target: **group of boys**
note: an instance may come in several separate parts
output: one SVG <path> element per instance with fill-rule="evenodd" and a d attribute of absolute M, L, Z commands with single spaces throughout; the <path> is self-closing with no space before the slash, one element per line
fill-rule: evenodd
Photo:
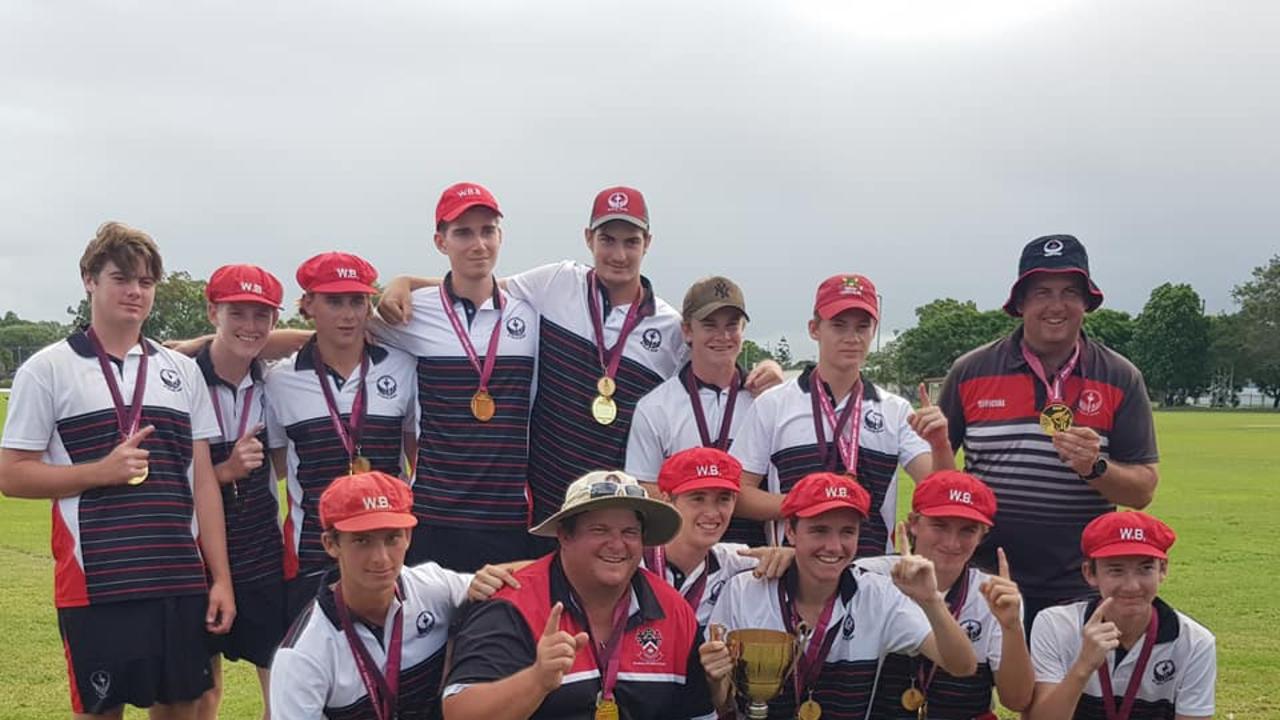
<path fill-rule="evenodd" d="M 315 331 L 274 331 L 285 294 L 277 278 L 252 264 L 219 267 L 205 287 L 213 336 L 183 345 L 194 361 L 141 334 L 164 268 L 149 236 L 116 222 L 102 226 L 80 262 L 92 323 L 25 362 L 15 378 L 0 455 L 0 490 L 13 497 L 52 498 L 55 596 L 76 717 L 121 717 L 124 704 L 151 708 L 152 718 L 217 717 L 221 688 L 220 656 L 256 665 L 267 715 L 283 718 L 655 718 L 732 716 L 743 708 L 734 684 L 739 650 L 721 631 L 770 627 L 799 637 L 796 667 L 768 717 L 992 717 L 993 696 L 1029 717 L 1210 717 L 1216 669 L 1212 634 L 1156 597 L 1174 532 L 1150 515 L 1114 508 L 1147 506 L 1157 483 L 1154 431 L 1142 378 L 1127 360 L 1084 334 L 1082 317 L 1102 303 L 1083 246 L 1072 236 L 1039 237 L 1024 248 L 1006 311 L 1023 319 L 1017 331 L 956 361 L 935 407 L 922 384 L 918 409 L 861 373 L 880 317 L 877 288 L 863 275 L 839 274 L 820 283 L 808 327 L 818 361 L 786 382 L 777 363 L 738 366 L 748 313 L 742 288 L 722 275 L 696 281 L 677 313 L 639 271 L 652 239 L 646 199 L 634 188 L 610 187 L 597 194 L 584 236 L 593 266 L 564 261 L 498 280 L 503 211 L 486 187 L 462 182 L 445 189 L 437 206 L 434 244 L 451 265 L 445 278 L 398 277 L 387 285 L 374 315 L 376 269 L 354 253 L 323 252 L 298 267 L 299 309 Z M 898 468 L 916 482 L 909 519 L 895 531 Z M 281 525 L 276 477 L 285 478 L 287 512 Z M 964 447 L 967 473 L 955 470 L 955 448 Z"/>

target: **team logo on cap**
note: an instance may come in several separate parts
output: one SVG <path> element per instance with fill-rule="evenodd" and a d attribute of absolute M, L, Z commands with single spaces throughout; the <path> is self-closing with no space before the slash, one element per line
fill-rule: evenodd
<path fill-rule="evenodd" d="M 662 342 L 661 334 L 657 329 L 651 328 L 642 333 L 642 346 L 647 350 L 654 352 L 660 349 Z"/>
<path fill-rule="evenodd" d="M 1082 391 L 1078 404 L 1078 408 L 1083 415 L 1095 415 L 1102 409 L 1103 403 L 1101 393 L 1096 390 L 1090 389 Z"/>
<path fill-rule="evenodd" d="M 473 186 L 467 186 L 457 190 L 456 193 L 457 197 L 464 199 L 468 197 L 477 197 L 482 195 L 481 191 L 477 188 Z"/>
<path fill-rule="evenodd" d="M 518 317 L 513 317 L 508 319 L 506 326 L 507 335 L 513 339 L 522 339 L 525 337 L 527 328 L 524 320 Z"/>
<path fill-rule="evenodd" d="M 718 299 L 727 299 L 729 296 L 729 289 L 727 285 L 724 281 L 718 281 L 713 288 L 714 293 Z"/>
<path fill-rule="evenodd" d="M 840 292 L 841 294 L 861 296 L 864 292 L 860 278 L 853 276 L 848 276 L 843 279 Z"/>
<path fill-rule="evenodd" d="M 341 279 L 347 279 L 354 280 L 358 279 L 358 273 L 356 269 L 347 267 L 335 267 L 334 271 L 337 277 Z"/>
<path fill-rule="evenodd" d="M 367 496 L 362 499 L 362 505 L 364 510 L 369 511 L 390 510 L 391 506 L 390 501 L 387 496 L 383 495 L 377 496 Z"/>
<path fill-rule="evenodd" d="M 182 384 L 180 375 L 173 369 L 166 368 L 159 371 L 160 378 L 164 386 L 169 390 L 175 392 L 181 390 Z"/>
<path fill-rule="evenodd" d="M 395 397 L 397 392 L 397 384 L 395 379 L 389 375 L 381 375 L 376 382 L 376 387 L 379 395 L 385 399 L 390 399 Z"/>
<path fill-rule="evenodd" d="M 607 200 L 609 209 L 613 211 L 618 211 L 625 210 L 629 204 L 629 196 L 625 193 L 620 191 L 612 193 Z"/>
<path fill-rule="evenodd" d="M 1127 541 L 1146 542 L 1145 534 L 1143 528 L 1119 528 L 1119 539 L 1122 541 Z"/>
<path fill-rule="evenodd" d="M 855 620 L 853 614 L 849 612 L 844 619 L 841 628 L 843 636 L 846 640 L 852 638 L 855 631 Z"/>
<path fill-rule="evenodd" d="M 1061 256 L 1064 250 L 1064 244 L 1060 239 L 1054 238 L 1045 242 L 1043 246 L 1043 253 L 1045 257 L 1056 257 Z"/>
<path fill-rule="evenodd" d="M 432 612 L 425 610 L 417 615 L 416 624 L 417 631 L 419 636 L 425 635 L 433 628 L 436 623 L 436 618 Z"/>
<path fill-rule="evenodd" d="M 878 411 L 874 409 L 869 409 L 864 416 L 864 426 L 869 430 L 876 433 L 883 432 L 885 425 L 883 415 Z"/>
<path fill-rule="evenodd" d="M 949 500 L 954 503 L 959 503 L 968 505 L 972 505 L 972 492 L 959 490 L 953 488 L 948 491 Z"/>
<path fill-rule="evenodd" d="M 265 294 L 262 285 L 258 283 L 246 281 L 240 281 L 240 287 L 241 291 L 260 295 Z"/>
<path fill-rule="evenodd" d="M 829 486 L 824 489 L 825 495 L 828 499 L 849 499 L 849 490 L 847 486 L 841 485 L 839 486 Z"/>
<path fill-rule="evenodd" d="M 94 672 L 90 675 L 90 683 L 94 691 L 100 699 L 105 699 L 110 691 L 111 683 L 111 675 L 108 671 L 99 670 Z"/>
<path fill-rule="evenodd" d="M 1163 660 L 1154 664 L 1153 673 L 1153 679 L 1156 684 L 1164 684 L 1173 679 L 1176 673 L 1176 664 L 1171 660 Z"/>
<path fill-rule="evenodd" d="M 982 623 L 975 619 L 967 619 L 959 623 L 960 627 L 964 631 L 970 642 L 975 642 L 980 639 L 982 632 Z"/>
<path fill-rule="evenodd" d="M 718 464 L 711 464 L 707 465 L 697 465 L 695 468 L 696 477 L 719 477 L 721 474 Z"/>

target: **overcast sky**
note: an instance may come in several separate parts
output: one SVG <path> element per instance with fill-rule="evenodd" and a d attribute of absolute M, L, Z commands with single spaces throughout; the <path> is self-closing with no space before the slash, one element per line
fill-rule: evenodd
<path fill-rule="evenodd" d="M 785 334 L 799 353 L 814 290 L 821 278 L 841 270 L 869 274 L 885 297 L 884 330 L 909 328 L 915 307 L 942 296 L 974 300 L 984 309 L 1004 302 L 1022 244 L 1039 234 L 1074 233 L 1087 245 L 1107 306 L 1136 313 L 1153 287 L 1165 281 L 1191 282 L 1212 311 L 1231 310 L 1230 289 L 1280 249 L 1276 213 L 1280 174 L 1280 2 L 1162 0 L 1105 2 L 1058 0 L 648 0 L 642 3 L 412 0 L 351 3 L 282 0 L 251 3 L 5 0 L 0 7 L 0 307 L 34 319 L 68 319 L 63 310 L 81 297 L 77 258 L 99 222 L 116 218 L 152 232 L 169 266 L 202 277 L 226 262 L 256 262 L 277 273 L 295 298 L 294 268 L 306 256 L 329 248 L 359 252 L 387 277 L 400 272 L 442 273 L 447 263 L 429 245 L 435 200 L 446 184 L 467 178 L 490 186 L 507 212 L 501 274 L 562 258 L 587 259 L 581 235 L 595 190 L 617 183 L 638 186 L 648 197 L 656 236 L 644 267 L 662 296 L 677 306 L 691 279 L 725 273 L 745 287 L 753 322 L 748 335 L 763 342 Z"/>

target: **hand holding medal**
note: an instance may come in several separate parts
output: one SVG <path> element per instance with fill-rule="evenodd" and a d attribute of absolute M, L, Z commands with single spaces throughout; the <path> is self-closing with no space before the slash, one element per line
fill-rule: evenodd
<path fill-rule="evenodd" d="M 118 445 L 105 457 L 100 462 L 103 469 L 103 476 L 108 485 L 128 484 L 136 486 L 144 481 L 149 473 L 148 458 L 150 452 L 141 447 L 141 443 L 154 432 L 155 426 L 148 425 L 128 437 Z"/>
<path fill-rule="evenodd" d="M 1078 474 L 1083 476 L 1090 474 L 1101 455 L 1101 438 L 1092 428 L 1077 426 L 1068 428 L 1053 435 L 1052 441 L 1061 461 L 1069 466 Z"/>

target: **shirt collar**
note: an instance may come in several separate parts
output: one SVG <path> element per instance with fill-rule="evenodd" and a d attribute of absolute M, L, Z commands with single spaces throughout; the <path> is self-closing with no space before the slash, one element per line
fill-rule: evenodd
<path fill-rule="evenodd" d="M 87 337 L 87 328 L 75 331 L 67 338 L 67 342 L 78 355 L 88 358 L 96 358 L 92 343 Z M 141 343 L 149 356 L 157 355 L 158 349 L 154 343 L 143 336 Z M 129 354 L 133 354 L 138 346 L 136 344 L 130 348 Z M 118 360 L 121 358 L 112 358 Z"/>
<path fill-rule="evenodd" d="M 709 383 L 705 382 L 700 378 L 693 374 L 692 365 L 691 360 L 683 366 L 679 372 L 681 383 L 687 385 L 688 378 L 692 376 L 695 382 L 696 387 L 700 389 L 707 389 L 719 393 L 724 391 L 725 389 Z M 740 364 L 736 365 L 738 371 L 737 384 L 737 389 L 742 390 L 745 386 L 745 381 L 747 374 Z"/>
<path fill-rule="evenodd" d="M 857 592 L 857 581 L 855 575 L 855 566 L 851 565 L 841 573 L 837 591 L 840 596 L 842 604 L 847 606 Z M 784 583 L 788 597 L 796 598 L 798 583 L 798 570 L 794 561 L 784 573 L 779 582 Z"/>
<path fill-rule="evenodd" d="M 881 397 L 877 386 L 862 373 L 862 396 L 865 401 L 880 401 Z M 797 380 L 800 389 L 807 394 L 811 392 L 811 376 L 816 367 L 815 363 L 808 363 Z M 823 384 L 828 396 L 834 404 L 836 400 L 824 380 Z"/>
<path fill-rule="evenodd" d="M 1011 370 L 1031 372 L 1022 352 L 1022 343 L 1024 335 L 1024 326 L 1020 324 L 1013 332 L 996 342 L 997 351 L 1004 359 L 1005 366 Z M 1080 331 L 1080 351 L 1079 360 L 1071 375 L 1084 376 L 1086 369 L 1091 363 L 1091 358 L 1095 346 L 1082 327 Z"/>
<path fill-rule="evenodd" d="M 335 567 L 325 571 L 316 592 L 315 601 L 317 606 L 322 610 L 326 617 L 338 631 L 342 631 L 340 619 L 337 613 L 334 591 L 331 586 L 340 580 L 340 570 Z M 405 598 L 403 574 L 403 567 L 397 579 L 397 587 L 401 598 Z"/>
<path fill-rule="evenodd" d="M 652 289 L 652 284 L 646 276 L 641 275 L 642 295 L 641 307 L 638 312 L 641 319 L 656 314 L 656 297 Z M 602 317 L 607 317 L 611 311 L 612 307 L 607 290 L 602 282 L 596 282 L 597 288 L 602 300 Z"/>
<path fill-rule="evenodd" d="M 632 600 L 632 607 L 627 624 L 628 628 L 665 618 L 665 614 L 645 574 L 637 570 L 630 580 Z M 550 605 L 560 602 L 576 616 L 577 620 L 582 627 L 588 627 L 589 623 L 584 613 L 577 603 L 575 592 L 563 570 L 558 550 L 551 562 L 549 579 L 550 595 Z"/>
<path fill-rule="evenodd" d="M 304 346 L 297 352 L 294 363 L 294 371 L 314 371 L 314 349 L 317 342 L 314 333 Z M 369 355 L 372 365 L 377 365 L 387 357 L 389 353 L 386 348 L 366 341 L 365 350 Z"/>
<path fill-rule="evenodd" d="M 238 387 L 233 385 L 220 377 L 216 373 L 211 356 L 211 350 L 212 340 L 202 346 L 195 359 L 204 377 L 206 385 L 211 387 L 221 385 L 229 388 L 234 391 L 238 391 Z M 248 378 L 255 384 L 262 381 L 262 373 L 259 361 L 255 359 L 250 365 Z"/>
<path fill-rule="evenodd" d="M 447 299 L 451 302 L 455 302 L 463 304 L 468 316 L 472 318 L 477 310 L 474 302 L 467 298 L 459 296 L 454 292 L 452 281 L 452 272 L 451 271 L 446 274 L 443 282 L 443 286 Z M 495 278 L 493 285 L 493 290 L 491 302 L 491 308 L 499 308 L 501 304 L 501 287 Z"/>

